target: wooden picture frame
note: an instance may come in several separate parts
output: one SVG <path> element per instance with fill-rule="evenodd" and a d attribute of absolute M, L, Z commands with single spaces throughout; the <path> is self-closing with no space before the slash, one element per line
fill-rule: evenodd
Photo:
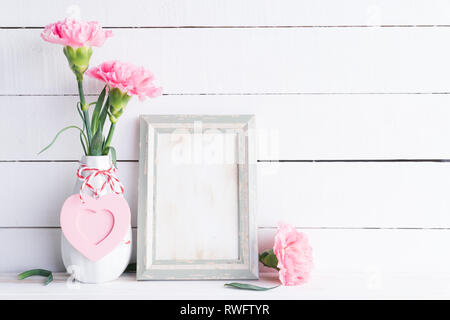
<path fill-rule="evenodd" d="M 256 215 L 256 168 L 254 132 L 255 119 L 253 115 L 142 115 L 140 119 L 140 146 L 138 224 L 137 280 L 148 280 L 231 279 L 258 279 L 258 256 Z"/>

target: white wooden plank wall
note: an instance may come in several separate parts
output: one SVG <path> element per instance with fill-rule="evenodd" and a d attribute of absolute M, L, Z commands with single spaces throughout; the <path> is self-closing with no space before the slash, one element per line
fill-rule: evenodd
<path fill-rule="evenodd" d="M 131 102 L 119 123 L 113 143 L 118 151 L 120 173 L 133 214 L 132 224 L 136 228 L 138 136 L 138 114 L 256 114 L 258 129 L 258 224 L 261 250 L 270 247 L 278 220 L 291 223 L 310 236 L 314 252 L 317 274 L 343 272 L 368 273 L 446 273 L 450 268 L 450 255 L 446 247 L 450 240 L 450 93 L 449 86 L 450 62 L 450 2 L 445 0 L 216 0 L 155 0 L 147 1 L 129 0 L 124 7 L 120 1 L 56 0 L 19 0 L 0 2 L 0 174 L 2 181 L 0 224 L 0 272 L 15 272 L 36 267 L 63 271 L 59 248 L 59 209 L 63 200 L 72 192 L 75 170 L 81 151 L 77 133 L 67 133 L 47 152 L 38 156 L 37 152 L 50 140 L 59 128 L 79 121 L 74 107 L 77 100 L 75 80 L 66 65 L 61 47 L 45 43 L 38 37 L 44 25 L 69 15 L 80 15 L 114 29 L 115 36 L 102 48 L 95 49 L 92 64 L 115 58 L 145 65 L 154 71 L 164 89 L 164 96 L 144 103 Z M 86 91 L 91 95 L 98 90 L 99 84 L 87 80 Z"/>

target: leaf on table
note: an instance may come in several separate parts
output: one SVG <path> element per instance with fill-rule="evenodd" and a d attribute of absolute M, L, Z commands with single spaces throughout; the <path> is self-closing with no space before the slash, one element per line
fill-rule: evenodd
<path fill-rule="evenodd" d="M 25 279 L 32 276 L 41 276 L 46 277 L 45 285 L 47 285 L 51 282 L 53 281 L 53 276 L 51 271 L 43 269 L 33 269 L 21 273 L 18 275 L 18 279 L 21 280 Z"/>
<path fill-rule="evenodd" d="M 279 285 L 272 287 L 263 287 L 250 284 L 239 283 L 233 282 L 235 283 L 227 283 L 223 286 L 239 289 L 246 290 L 261 291 L 265 291 L 273 289 L 278 287 L 281 285 Z"/>

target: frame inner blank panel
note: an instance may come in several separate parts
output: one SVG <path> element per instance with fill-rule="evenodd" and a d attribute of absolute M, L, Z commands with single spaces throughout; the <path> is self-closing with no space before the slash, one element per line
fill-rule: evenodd
<path fill-rule="evenodd" d="M 156 137 L 156 143 L 154 147 L 155 165 L 154 185 L 155 189 L 154 204 L 154 261 L 169 260 L 181 261 L 186 260 L 235 260 L 239 258 L 239 240 L 238 212 L 239 196 L 238 189 L 237 134 L 216 129 L 205 129 L 200 131 L 175 129 L 173 130 L 157 130 Z"/>

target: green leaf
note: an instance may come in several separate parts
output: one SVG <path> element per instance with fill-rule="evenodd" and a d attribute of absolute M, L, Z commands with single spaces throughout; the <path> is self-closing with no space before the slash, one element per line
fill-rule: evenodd
<path fill-rule="evenodd" d="M 92 139 L 91 145 L 89 151 L 89 155 L 92 156 L 98 156 L 102 155 L 103 138 L 101 130 L 98 130 Z"/>
<path fill-rule="evenodd" d="M 127 267 L 124 272 L 127 273 L 136 273 L 136 263 L 130 263 Z"/>
<path fill-rule="evenodd" d="M 77 106 L 77 110 L 82 120 L 83 125 L 82 127 L 82 131 L 84 132 L 86 127 L 85 114 L 84 116 L 82 109 L 81 110 L 81 105 L 78 101 Z M 80 132 L 80 139 L 85 155 L 87 155 L 87 149 L 89 149 L 89 142 L 87 138 L 85 136 L 84 142 L 82 139 L 82 135 Z"/>
<path fill-rule="evenodd" d="M 87 155 L 87 151 L 86 149 L 85 142 L 83 140 L 81 133 L 80 134 L 80 140 L 83 150 L 84 154 Z"/>
<path fill-rule="evenodd" d="M 279 270 L 278 266 L 277 268 L 278 262 L 277 258 L 272 249 L 265 251 L 259 255 L 259 260 L 264 266 L 276 269 L 277 270 Z"/>
<path fill-rule="evenodd" d="M 239 283 L 233 282 L 235 283 L 228 283 L 224 284 L 224 286 L 239 289 L 246 290 L 261 291 L 265 291 L 273 289 L 278 287 L 281 285 L 279 285 L 272 287 L 263 287 L 249 284 Z"/>
<path fill-rule="evenodd" d="M 18 275 L 18 279 L 21 280 L 25 279 L 32 276 L 41 276 L 46 277 L 45 285 L 47 285 L 51 282 L 53 281 L 53 276 L 51 271 L 43 269 L 32 269 L 34 270 L 29 270 L 21 273 L 21 274 Z"/>
<path fill-rule="evenodd" d="M 103 155 L 108 155 L 108 153 L 111 153 L 111 158 L 115 168 L 117 168 L 116 151 L 114 147 L 110 146 L 104 150 Z"/>
<path fill-rule="evenodd" d="M 85 121 L 84 116 L 81 110 L 81 107 L 79 102 L 77 102 L 77 110 L 84 124 Z M 83 128 L 84 130 L 84 127 Z"/>
<path fill-rule="evenodd" d="M 109 103 L 109 98 L 107 98 L 103 107 L 103 108 L 100 113 L 98 123 L 98 127 L 97 125 L 98 130 L 99 130 L 103 131 L 104 124 L 107 116 L 108 115 Z"/>
<path fill-rule="evenodd" d="M 98 128 L 99 121 L 99 117 L 103 104 L 106 93 L 106 89 L 107 87 L 106 85 L 100 94 L 96 103 L 96 105 L 93 112 L 92 117 L 91 129 L 93 133 L 96 133 Z"/>
<path fill-rule="evenodd" d="M 51 143 L 41 150 L 38 154 L 40 154 L 42 153 L 51 147 L 55 142 L 61 133 L 69 129 L 78 129 L 80 132 L 84 137 L 86 140 L 86 137 L 82 129 L 76 126 L 69 126 L 64 128 L 59 131 L 51 142 Z"/>

